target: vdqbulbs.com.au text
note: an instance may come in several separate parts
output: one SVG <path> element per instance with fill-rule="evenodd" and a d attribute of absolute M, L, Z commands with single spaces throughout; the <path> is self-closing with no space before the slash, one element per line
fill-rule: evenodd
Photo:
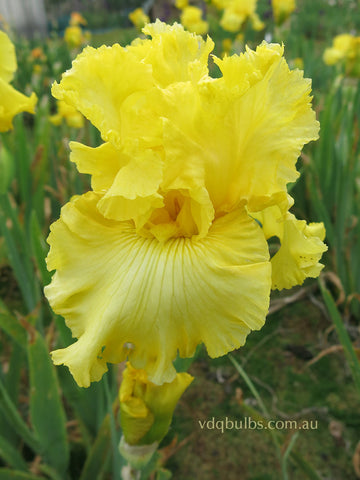
<path fill-rule="evenodd" d="M 255 420 L 250 417 L 245 417 L 239 420 L 227 417 L 220 419 L 212 416 L 209 420 L 198 420 L 198 423 L 201 430 L 219 430 L 222 434 L 227 430 L 314 430 L 318 429 L 318 420 Z"/>

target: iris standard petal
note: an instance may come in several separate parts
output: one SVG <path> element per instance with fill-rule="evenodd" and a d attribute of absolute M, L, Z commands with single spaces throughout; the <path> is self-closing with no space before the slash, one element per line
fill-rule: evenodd
<path fill-rule="evenodd" d="M 145 368 L 152 382 L 159 384 L 173 380 L 175 372 L 172 362 L 178 353 L 183 357 L 192 356 L 197 345 L 203 341 L 211 357 L 220 356 L 242 345 L 250 331 L 263 325 L 268 308 L 271 279 L 271 269 L 266 241 L 258 224 L 247 215 L 244 209 L 237 210 L 214 221 L 206 237 L 197 241 L 187 238 L 174 238 L 162 244 L 154 238 L 147 238 L 137 235 L 132 222 L 119 222 L 105 219 L 97 210 L 99 195 L 90 192 L 74 199 L 62 209 L 61 218 L 52 226 L 49 242 L 51 246 L 47 261 L 49 270 L 56 269 L 52 282 L 46 289 L 46 295 L 55 312 L 64 316 L 77 341 L 68 347 L 52 353 L 55 364 L 66 364 L 80 386 L 88 386 L 91 381 L 98 380 L 107 369 L 106 362 L 119 362 L 128 357 L 135 368 Z"/>
<path fill-rule="evenodd" d="M 161 111 L 164 118 L 163 129 L 163 142 L 165 154 L 165 178 L 174 173 L 173 166 L 179 171 L 183 167 L 182 175 L 199 177 L 207 190 L 215 211 L 230 211 L 242 202 L 248 203 L 251 210 L 260 210 L 277 203 L 286 211 L 286 186 L 297 179 L 296 161 L 304 144 L 317 138 L 319 126 L 311 106 L 311 84 L 298 70 L 290 71 L 283 56 L 283 48 L 278 45 L 263 44 L 255 51 L 248 50 L 245 54 L 230 57 L 222 61 L 215 59 L 223 73 L 223 77 L 218 79 L 204 78 L 195 85 L 190 82 L 177 83 L 163 91 L 153 93 L 157 111 Z M 284 89 L 288 92 L 286 98 L 278 93 Z"/>
<path fill-rule="evenodd" d="M 54 83 L 52 90 L 53 96 L 59 100 L 63 100 L 76 108 L 98 128 L 104 140 L 119 143 L 122 125 L 121 106 L 126 99 L 136 92 L 145 91 L 151 87 L 153 83 L 151 72 L 151 66 L 139 61 L 136 57 L 119 45 L 116 44 L 110 47 L 103 46 L 97 49 L 87 46 L 79 56 L 73 61 L 72 68 L 63 74 L 60 84 Z"/>
<path fill-rule="evenodd" d="M 160 208 L 164 205 L 163 198 L 158 192 L 159 186 L 162 180 L 163 164 L 162 158 L 157 152 L 150 149 L 139 150 L 135 149 L 120 149 L 115 147 L 110 143 L 106 143 L 96 148 L 88 147 L 76 142 L 70 142 L 71 154 L 70 159 L 75 163 L 80 172 L 92 175 L 91 184 L 94 191 L 103 194 L 98 204 L 99 211 L 107 218 L 118 220 L 133 220 L 138 228 L 142 227 L 146 222 L 155 208 Z"/>
<path fill-rule="evenodd" d="M 107 218 L 118 220 L 133 220 L 137 228 L 141 228 L 149 218 L 154 209 L 160 208 L 164 205 L 163 198 L 158 192 L 163 176 L 163 162 L 161 156 L 156 152 L 150 149 L 134 152 L 129 163 L 120 169 L 115 178 L 111 186 L 98 204 L 99 211 Z"/>
<path fill-rule="evenodd" d="M 311 82 L 304 78 L 299 70 L 290 71 L 282 54 L 281 47 L 263 44 L 254 51 L 249 50 L 239 57 L 233 57 L 232 62 L 245 71 L 253 70 L 247 77 L 250 87 L 242 94 L 236 95 L 224 117 L 222 124 L 222 135 L 233 138 L 231 158 L 227 159 L 230 168 L 224 169 L 228 175 L 225 182 L 228 186 L 227 191 L 223 191 L 221 199 L 217 191 L 218 200 L 228 209 L 240 199 L 246 200 L 250 209 L 257 210 L 278 202 L 279 194 L 286 193 L 286 185 L 299 177 L 295 165 L 303 145 L 317 138 L 319 126 L 311 106 Z M 231 85 L 235 83 L 234 73 L 236 69 L 230 71 L 226 68 L 227 59 L 218 63 L 223 72 L 223 81 Z M 215 164 L 214 175 L 209 176 L 213 183 L 219 172 L 219 168 Z M 278 93 L 285 89 L 287 93 L 286 98 Z M 237 77 L 241 77 L 239 70 Z"/>
<path fill-rule="evenodd" d="M 160 207 L 160 195 L 175 188 L 186 190 L 192 198 L 193 184 L 207 192 L 208 202 L 200 207 L 202 224 L 195 223 L 201 235 L 206 233 L 215 212 L 227 212 L 246 202 L 250 210 L 257 211 L 276 204 L 287 211 L 286 186 L 297 178 L 296 161 L 304 144 L 317 138 L 319 125 L 311 108 L 310 81 L 303 78 L 300 70 L 290 71 L 283 56 L 282 46 L 264 43 L 254 51 L 247 49 L 245 54 L 215 60 L 223 74 L 223 78 L 213 79 L 207 75 L 207 58 L 211 47 L 200 38 L 184 31 L 180 25 L 168 26 L 157 21 L 143 30 L 153 36 L 152 40 L 139 41 L 125 49 L 115 45 L 109 49 L 88 50 L 79 56 L 72 68 L 54 88 L 55 94 L 81 101 L 77 107 L 83 111 L 84 98 L 90 93 L 83 86 L 84 82 L 91 84 L 89 77 L 101 64 L 120 63 L 125 70 L 135 69 L 120 85 L 107 85 L 108 79 L 102 79 L 96 88 L 103 93 L 97 98 L 93 93 L 91 107 L 104 109 L 95 125 L 104 131 L 100 125 L 106 110 L 107 136 L 123 156 L 129 142 L 138 145 L 139 151 L 154 150 L 164 161 L 163 180 L 158 191 L 152 193 L 148 203 L 141 193 L 136 201 L 141 205 L 141 224 L 152 210 Z M 122 194 L 123 182 L 118 182 L 103 202 L 102 212 L 113 218 L 118 206 L 114 205 L 115 198 L 127 197 L 126 193 Z M 113 178 L 114 155 L 111 151 L 109 166 L 105 156 L 97 175 L 108 180 L 109 167 Z M 127 86 L 132 76 L 144 79 L 141 88 L 134 82 L 134 88 Z M 134 185 L 134 197 L 138 188 L 136 167 L 129 184 Z M 167 233 L 155 231 L 158 237 L 168 238 L 175 231 L 172 225 Z M 189 75 L 198 65 L 202 68 L 201 76 L 196 77 Z M 106 98 L 99 108 L 98 101 L 104 94 Z M 144 65 L 151 69 L 142 76 Z M 278 94 L 286 89 L 287 97 Z M 174 177 L 178 186 L 172 186 Z M 118 181 L 124 174 L 119 173 Z"/>
<path fill-rule="evenodd" d="M 138 57 L 139 60 L 152 66 L 152 74 L 157 85 L 164 88 L 175 82 L 182 82 L 191 80 L 195 82 L 208 74 L 208 57 L 214 46 L 213 41 L 208 37 L 205 42 L 200 36 L 185 31 L 181 25 L 175 23 L 171 26 L 158 20 L 154 23 L 146 25 L 143 31 L 145 34 L 150 35 L 153 39 L 138 40 L 128 47 L 129 51 Z"/>
<path fill-rule="evenodd" d="M 89 147 L 77 142 L 71 141 L 70 146 L 71 151 L 70 160 L 75 163 L 79 172 L 91 175 L 91 185 L 94 191 L 104 193 L 111 187 L 119 170 L 123 167 L 130 161 L 130 157 L 119 150 L 110 143 L 105 143 L 95 148 Z"/>

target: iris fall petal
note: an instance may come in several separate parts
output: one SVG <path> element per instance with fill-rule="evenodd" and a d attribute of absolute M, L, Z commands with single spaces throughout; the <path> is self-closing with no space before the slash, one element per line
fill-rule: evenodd
<path fill-rule="evenodd" d="M 57 269 L 52 282 L 46 289 L 46 295 L 55 312 L 64 316 L 77 341 L 65 349 L 53 352 L 54 363 L 67 365 L 80 386 L 88 386 L 91 381 L 98 380 L 107 369 L 106 362 L 120 362 L 128 356 L 135 368 L 145 368 L 152 382 L 160 383 L 173 380 L 175 373 L 172 363 L 178 353 L 184 357 L 192 356 L 198 343 L 204 342 L 210 355 L 214 358 L 242 345 L 251 329 L 258 329 L 263 325 L 268 307 L 271 271 L 266 242 L 257 223 L 249 217 L 244 210 L 237 210 L 214 221 L 208 235 L 200 241 L 193 241 L 189 238 L 175 238 L 163 244 L 153 238 L 138 237 L 131 222 L 119 222 L 105 219 L 97 210 L 98 195 L 91 192 L 74 199 L 62 209 L 61 218 L 53 225 L 49 240 L 51 248 L 47 261 L 49 270 Z"/>

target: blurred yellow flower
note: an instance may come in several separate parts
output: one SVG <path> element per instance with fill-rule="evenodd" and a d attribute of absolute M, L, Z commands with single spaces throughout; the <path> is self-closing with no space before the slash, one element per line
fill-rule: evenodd
<path fill-rule="evenodd" d="M 35 75 L 39 75 L 41 74 L 43 70 L 43 66 L 39 64 L 34 64 L 33 67 L 33 72 Z"/>
<path fill-rule="evenodd" d="M 301 70 L 305 69 L 304 68 L 304 60 L 300 57 L 295 57 L 290 63 L 293 68 L 297 68 Z"/>
<path fill-rule="evenodd" d="M 190 32 L 195 33 L 199 35 L 203 35 L 208 32 L 209 26 L 207 22 L 202 19 L 202 11 L 200 8 L 193 6 L 186 6 L 183 10 L 180 16 L 181 24 Z"/>
<path fill-rule="evenodd" d="M 237 42 L 241 44 L 243 44 L 244 40 L 244 34 L 242 33 L 238 33 L 235 38 L 235 42 Z"/>
<path fill-rule="evenodd" d="M 348 34 L 341 34 L 334 38 L 332 47 L 325 49 L 323 56 L 324 62 L 328 65 L 334 65 L 337 63 L 343 63 L 345 66 L 345 70 L 348 75 L 360 76 L 360 36 L 358 37 Z"/>
<path fill-rule="evenodd" d="M 346 56 L 344 51 L 334 48 L 329 47 L 331 48 L 326 48 L 323 55 L 323 62 L 330 66 L 340 62 L 344 60 L 345 56 Z"/>
<path fill-rule="evenodd" d="M 14 46 L 6 33 L 0 31 L 0 133 L 11 129 L 13 117 L 19 113 L 25 111 L 31 113 L 35 113 L 35 107 L 37 100 L 35 93 L 32 93 L 30 97 L 27 97 L 13 88 L 10 84 L 17 68 L 17 64 L 15 50 Z"/>
<path fill-rule="evenodd" d="M 227 31 L 236 33 L 240 30 L 246 20 L 249 19 L 252 23 L 252 27 L 256 30 L 262 30 L 265 26 L 256 13 L 257 0 L 227 0 L 224 4 L 224 9 L 222 17 L 220 21 L 221 27 Z"/>
<path fill-rule="evenodd" d="M 120 421 L 123 434 L 127 443 L 131 445 L 148 445 L 155 442 L 159 443 L 166 434 L 170 426 L 174 410 L 181 396 L 193 380 L 192 376 L 186 373 L 177 373 L 173 381 L 162 385 L 156 385 L 148 380 L 145 370 L 136 370 L 128 363 L 124 373 L 119 393 L 120 405 Z"/>
<path fill-rule="evenodd" d="M 144 11 L 142 8 L 137 8 L 129 14 L 129 18 L 132 23 L 139 29 L 143 28 L 146 24 L 150 22 L 150 20 L 148 16 Z"/>
<path fill-rule="evenodd" d="M 65 120 L 68 126 L 76 128 L 82 128 L 84 125 L 84 119 L 83 115 L 76 110 L 72 105 L 69 105 L 65 102 L 61 100 L 57 102 L 57 108 L 58 112 L 54 115 L 50 116 L 50 121 L 53 125 L 58 126 Z"/>
<path fill-rule="evenodd" d="M 73 25 L 75 26 L 70 26 L 65 29 L 64 35 L 64 39 L 67 44 L 69 48 L 78 48 L 87 43 L 88 43 L 89 39 L 89 32 L 84 33 L 81 27 L 77 25 Z"/>
<path fill-rule="evenodd" d="M 188 6 L 188 0 L 175 0 L 175 6 L 179 9 L 183 9 Z"/>
<path fill-rule="evenodd" d="M 233 45 L 233 41 L 229 38 L 226 38 L 222 40 L 222 55 L 229 55 L 231 51 Z"/>
<path fill-rule="evenodd" d="M 81 25 L 87 25 L 87 22 L 85 18 L 78 12 L 72 12 L 71 15 L 69 24 L 72 26 Z"/>
<path fill-rule="evenodd" d="M 264 29 L 265 28 L 265 24 L 259 17 L 256 13 L 255 13 L 250 16 L 250 20 L 252 25 L 252 28 L 256 31 L 260 31 Z"/>
<path fill-rule="evenodd" d="M 49 239 L 48 270 L 57 270 L 45 292 L 54 311 L 64 317 L 77 341 L 68 347 L 52 352 L 54 363 L 67 365 L 79 385 L 86 386 L 99 379 L 107 369 L 107 362 L 116 363 L 128 358 L 136 369 L 145 369 L 149 381 L 158 384 L 175 380 L 176 372 L 172 363 L 176 356 L 191 357 L 199 343 L 204 343 L 211 358 L 220 356 L 243 345 L 249 332 L 262 327 L 267 313 L 271 286 L 281 288 L 300 284 L 305 276 L 316 276 L 320 270 L 319 252 L 327 249 L 322 243 L 323 227 L 298 221 L 288 212 L 293 202 L 287 191 L 287 184 L 297 179 L 296 161 L 304 144 L 318 137 L 319 126 L 311 106 L 311 82 L 298 70 L 290 71 L 280 45 L 263 43 L 254 51 L 248 48 L 245 53 L 214 60 L 222 72 L 221 78 L 210 78 L 207 65 L 213 42 L 185 31 L 179 24 L 170 26 L 158 21 L 143 28 L 152 39 L 140 39 L 125 48 L 117 44 L 111 47 L 85 48 L 52 91 L 54 96 L 74 106 L 99 129 L 104 143 L 95 149 L 72 141 L 71 159 L 81 173 L 91 174 L 93 191 L 74 198 L 62 208 L 60 219 L 52 225 Z M 273 232 L 281 241 L 279 265 L 273 270 L 267 241 L 269 237 L 268 218 L 276 209 L 276 227 Z"/>
<path fill-rule="evenodd" d="M 211 4 L 214 5 L 217 9 L 222 10 L 228 5 L 230 0 L 211 0 Z"/>
<path fill-rule="evenodd" d="M 276 23 L 280 25 L 287 19 L 296 8 L 296 5 L 295 0 L 272 0 L 272 5 L 274 18 Z"/>

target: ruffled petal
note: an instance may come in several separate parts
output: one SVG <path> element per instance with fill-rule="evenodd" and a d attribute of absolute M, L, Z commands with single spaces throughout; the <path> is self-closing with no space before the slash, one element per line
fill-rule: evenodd
<path fill-rule="evenodd" d="M 318 277 L 324 266 L 319 261 L 323 253 L 327 250 L 327 246 L 323 242 L 325 235 L 325 229 L 323 223 L 310 223 L 308 226 L 304 220 L 298 220 L 291 214 L 288 215 L 283 225 L 283 230 L 280 250 L 271 258 L 272 270 L 272 288 L 281 290 L 285 288 L 290 288 L 296 285 L 301 285 L 305 279 L 309 277 L 314 278 Z"/>
<path fill-rule="evenodd" d="M 94 191 L 103 194 L 98 204 L 98 209 L 106 218 L 118 220 L 134 220 L 137 228 L 141 228 L 149 218 L 153 210 L 164 206 L 163 198 L 158 192 L 163 173 L 163 162 L 161 156 L 155 151 L 148 149 L 140 151 L 136 149 L 120 149 L 115 147 L 110 143 L 106 143 L 96 148 L 88 147 L 76 142 L 71 142 L 71 160 L 76 163 L 79 172 L 92 175 L 91 185 Z"/>
<path fill-rule="evenodd" d="M 273 206 L 251 215 L 261 223 L 264 232 L 265 238 L 278 237 L 280 241 L 280 247 L 271 259 L 272 271 L 272 288 L 281 290 L 285 288 L 291 288 L 297 285 L 301 285 L 306 278 L 310 277 L 314 278 L 318 277 L 324 266 L 319 261 L 323 253 L 327 250 L 327 246 L 323 242 L 325 235 L 325 229 L 323 223 L 312 223 L 308 224 L 303 220 L 297 220 L 294 215 L 288 212 L 284 215 L 278 206 Z"/>
<path fill-rule="evenodd" d="M 172 190 L 181 190 L 191 199 L 189 209 L 199 218 L 193 219 L 195 226 L 183 229 L 173 225 L 154 227 L 154 235 L 163 240 L 177 232 L 190 231 L 201 236 L 206 234 L 214 215 L 231 211 L 246 203 L 250 211 L 258 211 L 272 205 L 279 205 L 283 212 L 287 212 L 287 199 L 286 186 L 297 179 L 296 161 L 304 144 L 317 138 L 319 126 L 310 103 L 310 81 L 303 78 L 300 70 L 290 71 L 283 56 L 282 46 L 264 43 L 254 51 L 248 49 L 245 54 L 215 60 L 223 74 L 221 79 L 208 78 L 206 64 L 210 46 L 200 38 L 185 32 L 180 25 L 170 26 L 158 22 L 146 26 L 144 32 L 153 35 L 153 40 L 139 41 L 125 49 L 117 47 L 85 50 L 53 91 L 69 99 L 78 88 L 81 100 L 77 108 L 82 108 L 84 94 L 83 83 L 90 84 L 90 64 L 96 72 L 100 64 L 121 63 L 126 70 L 137 64 L 132 74 L 136 77 L 141 76 L 141 69 L 146 65 L 151 69 L 143 79 L 143 87 L 121 87 L 118 93 L 104 82 L 96 86 L 99 91 L 107 89 L 106 98 L 99 108 L 96 98 L 91 104 L 91 108 L 107 110 L 106 123 L 113 126 L 112 134 L 106 135 L 123 156 L 131 143 L 140 151 L 130 156 L 141 157 L 148 148 L 159 154 L 164 162 L 162 183 L 156 192 L 155 187 L 158 177 L 154 173 L 151 194 L 139 194 L 136 201 L 140 206 L 140 218 L 134 219 L 138 226 L 149 218 L 152 209 L 160 208 L 161 196 Z M 118 214 L 118 201 L 121 196 L 128 199 L 128 194 L 122 195 L 124 171 L 117 177 L 111 167 L 111 175 L 121 186 L 115 184 L 100 208 L 104 215 L 121 220 L 126 218 Z M 195 77 L 189 74 L 196 69 L 194 65 L 201 66 L 202 73 Z M 134 185 L 134 200 L 138 189 L 135 176 L 128 185 Z M 107 161 L 102 164 L 104 176 L 108 182 Z M 201 201 L 195 198 L 194 189 L 201 192 Z M 131 211 L 130 205 L 125 205 L 123 211 Z M 287 90 L 286 98 L 278 93 Z"/>
<path fill-rule="evenodd" d="M 130 157 L 115 147 L 110 143 L 105 143 L 95 148 L 89 147 L 77 142 L 72 141 L 70 145 L 71 152 L 70 156 L 70 160 L 75 163 L 79 172 L 92 175 L 91 184 L 94 191 L 101 193 L 106 192 L 112 185 L 120 169 L 126 165 L 130 161 Z"/>
<path fill-rule="evenodd" d="M 289 214 L 288 210 L 290 209 L 294 202 L 291 196 L 289 194 L 287 197 L 287 208 L 285 214 L 279 205 L 274 205 L 267 208 L 259 212 L 247 212 L 260 223 L 264 234 L 266 239 L 270 239 L 272 237 L 278 237 L 281 241 L 283 238 L 284 222 L 287 218 Z"/>
<path fill-rule="evenodd" d="M 103 46 L 97 49 L 86 47 L 80 55 L 73 61 L 72 68 L 63 74 L 60 84 L 54 83 L 52 93 L 55 98 L 62 100 L 76 108 L 98 128 L 104 141 L 111 141 L 116 144 L 120 143 L 122 123 L 121 106 L 134 93 L 148 90 L 153 84 L 151 72 L 151 66 L 139 61 L 135 56 L 119 45 L 116 44 L 110 47 Z"/>
<path fill-rule="evenodd" d="M 49 242 L 51 246 L 47 261 L 49 270 L 56 269 L 51 284 L 44 290 L 55 313 L 62 314 L 78 341 L 66 348 L 52 352 L 55 364 L 66 364 L 80 386 L 88 386 L 91 381 L 98 380 L 107 369 L 106 362 L 119 362 L 128 357 L 135 368 L 144 368 L 152 382 L 159 384 L 170 381 L 176 376 L 172 362 L 178 353 L 183 357 L 193 356 L 197 344 L 204 342 L 211 357 L 220 356 L 242 345 L 251 329 L 261 329 L 268 309 L 271 273 L 267 244 L 258 224 L 240 209 L 215 220 L 206 237 L 197 241 L 187 238 L 174 238 L 164 243 L 137 235 L 132 222 L 119 222 L 106 219 L 96 209 L 100 195 L 90 192 L 80 197 L 76 197 L 62 209 L 61 218 L 52 226 Z"/>
<path fill-rule="evenodd" d="M 228 192 L 232 193 L 233 199 L 227 195 L 225 206 L 227 208 L 239 197 L 247 200 L 250 210 L 258 210 L 270 205 L 283 201 L 287 183 L 294 181 L 298 176 L 295 165 L 303 145 L 317 138 L 319 125 L 310 104 L 311 81 L 304 78 L 299 70 L 290 71 L 283 56 L 283 52 L 280 46 L 264 44 L 253 51 L 249 50 L 239 57 L 232 57 L 232 69 L 227 68 L 228 59 L 218 63 L 223 72 L 223 81 L 233 86 L 236 77 L 241 77 L 240 70 L 244 69 L 249 85 L 248 90 L 233 101 L 224 119 L 223 126 L 228 128 L 233 141 L 232 160 L 231 166 L 228 170 Z M 286 97 L 279 93 L 286 90 Z M 248 75 L 249 67 L 253 72 Z M 239 69 L 236 73 L 236 62 Z"/>
<path fill-rule="evenodd" d="M 163 198 L 158 192 L 159 187 L 162 180 L 163 172 L 163 162 L 161 156 L 152 150 L 146 150 L 134 153 L 132 160 L 127 165 L 120 169 L 111 186 L 102 199 L 98 202 L 98 210 L 107 218 L 123 221 L 133 219 L 137 228 L 141 228 L 149 218 L 154 209 L 162 207 L 164 203 Z"/>
<path fill-rule="evenodd" d="M 242 203 L 247 203 L 250 210 L 257 211 L 272 205 L 280 205 L 285 213 L 287 208 L 287 197 L 286 186 L 297 179 L 296 161 L 304 144 L 317 138 L 319 125 L 311 108 L 310 80 L 304 79 L 298 70 L 290 71 L 283 56 L 283 47 L 264 43 L 255 52 L 248 49 L 246 53 L 221 60 L 215 59 L 223 73 L 223 77 L 218 79 L 204 78 L 195 85 L 190 82 L 177 83 L 163 91 L 154 92 L 154 104 L 164 119 L 163 129 L 164 133 L 163 142 L 165 153 L 165 177 L 174 173 L 173 164 L 179 170 L 185 165 L 183 176 L 189 171 L 188 178 L 193 174 L 202 181 L 216 212 L 231 211 Z M 279 93 L 286 90 L 288 95 L 284 96 Z"/>
<path fill-rule="evenodd" d="M 175 23 L 171 26 L 164 23 L 157 19 L 156 22 L 145 26 L 143 30 L 144 33 L 151 36 L 153 40 L 137 40 L 127 49 L 132 53 L 137 56 L 139 60 L 151 65 L 153 77 L 157 85 L 164 88 L 175 82 L 182 82 L 191 80 L 195 82 L 208 74 L 208 57 L 214 46 L 213 41 L 209 38 L 205 41 L 199 36 L 185 31 L 181 25 Z"/>

